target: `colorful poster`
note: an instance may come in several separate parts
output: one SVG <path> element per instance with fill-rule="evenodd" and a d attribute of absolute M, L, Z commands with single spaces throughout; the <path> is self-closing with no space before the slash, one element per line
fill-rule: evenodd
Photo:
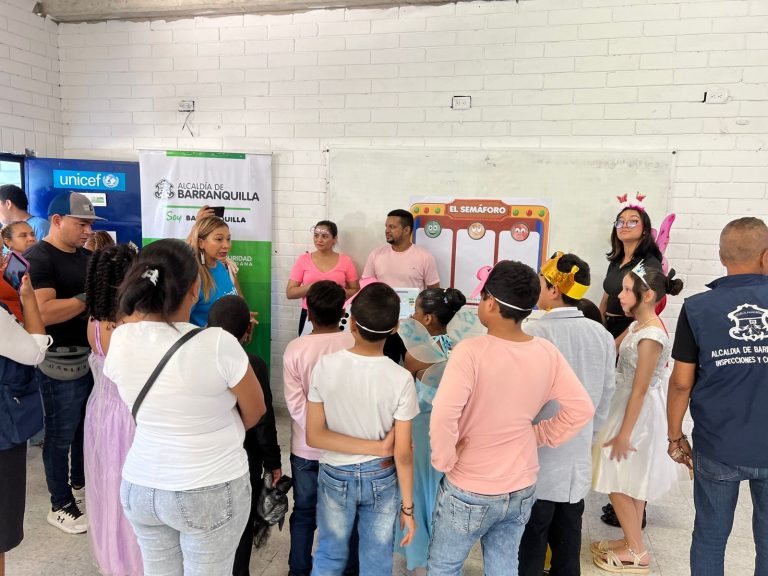
<path fill-rule="evenodd" d="M 527 264 L 537 271 L 546 258 L 550 221 L 549 201 L 538 198 L 481 199 L 474 198 L 435 197 L 411 197 L 411 212 L 414 216 L 414 242 L 430 251 L 436 259 L 442 286 L 455 287 L 468 297 L 478 284 L 477 270 L 486 265 L 494 265 L 501 260 L 516 260 Z"/>
<path fill-rule="evenodd" d="M 140 156 L 140 169 L 143 245 L 162 238 L 174 238 L 185 239 L 194 224 L 197 211 L 204 205 L 223 208 L 223 218 L 229 225 L 233 240 L 230 257 L 239 267 L 238 277 L 244 296 L 252 310 L 258 312 L 258 325 L 248 349 L 270 363 L 271 303 L 271 257 L 272 217 L 271 156 L 236 153 L 184 151 L 141 151 Z"/>

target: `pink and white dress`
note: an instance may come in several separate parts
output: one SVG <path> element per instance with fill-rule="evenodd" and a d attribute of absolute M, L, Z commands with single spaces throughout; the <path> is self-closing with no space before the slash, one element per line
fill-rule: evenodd
<path fill-rule="evenodd" d="M 84 426 L 84 462 L 87 487 L 85 498 L 89 525 L 88 532 L 95 564 L 101 574 L 108 576 L 140 576 L 144 573 L 141 553 L 132 527 L 124 516 L 120 500 L 121 474 L 126 455 L 133 441 L 135 426 L 130 410 L 120 397 L 115 384 L 103 374 L 105 355 L 101 347 L 100 323 L 95 320 L 95 334 L 96 350 L 90 355 L 89 360 L 94 380 L 94 388 L 87 402 Z"/>

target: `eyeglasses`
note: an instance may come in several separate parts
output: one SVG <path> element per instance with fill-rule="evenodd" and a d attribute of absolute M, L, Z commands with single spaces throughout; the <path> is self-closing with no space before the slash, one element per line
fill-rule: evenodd
<path fill-rule="evenodd" d="M 640 220 L 629 220 L 625 221 L 620 219 L 618 219 L 614 222 L 614 226 L 617 230 L 623 228 L 634 229 L 640 224 Z"/>

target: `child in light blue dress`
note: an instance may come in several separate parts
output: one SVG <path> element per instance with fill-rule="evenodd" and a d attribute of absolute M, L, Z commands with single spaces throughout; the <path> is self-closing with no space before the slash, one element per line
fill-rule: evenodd
<path fill-rule="evenodd" d="M 412 543 L 406 548 L 396 546 L 396 551 L 405 556 L 408 570 L 426 566 L 428 549 L 432 533 L 432 517 L 438 486 L 444 474 L 432 468 L 429 435 L 429 424 L 433 400 L 449 355 L 455 344 L 471 331 L 478 319 L 473 311 L 465 310 L 457 314 L 466 302 L 464 295 L 456 289 L 428 288 L 418 295 L 412 317 L 401 321 L 398 332 L 406 346 L 405 367 L 413 373 L 419 403 L 420 413 L 412 421 L 412 433 L 414 468 L 414 482 L 413 491 L 416 531 Z M 399 542 L 403 533 L 398 533 L 395 541 Z"/>

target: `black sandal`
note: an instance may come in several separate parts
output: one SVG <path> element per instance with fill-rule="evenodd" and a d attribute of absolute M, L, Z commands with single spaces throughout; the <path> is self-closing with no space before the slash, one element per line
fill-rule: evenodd
<path fill-rule="evenodd" d="M 611 526 L 620 527 L 620 523 L 615 513 L 613 506 L 610 503 L 602 507 L 603 514 L 599 517 L 603 522 Z M 642 525 L 642 529 L 645 529 L 647 522 L 647 503 L 644 511 Z"/>

